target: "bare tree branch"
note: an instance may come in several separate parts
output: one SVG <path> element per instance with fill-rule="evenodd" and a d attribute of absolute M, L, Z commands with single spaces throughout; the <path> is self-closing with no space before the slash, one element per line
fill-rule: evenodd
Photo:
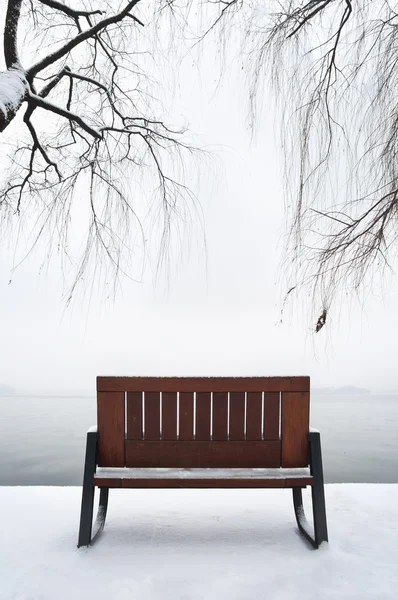
<path fill-rule="evenodd" d="M 310 289 L 318 318 L 316 330 L 322 329 L 333 300 L 344 290 L 357 291 L 379 279 L 382 272 L 390 267 L 389 255 L 398 240 L 398 116 L 396 89 L 398 85 L 396 50 L 398 41 L 398 15 L 395 4 L 386 0 L 355 2 L 351 0 L 276 0 L 269 2 L 266 11 L 260 2 L 240 6 L 242 29 L 242 50 L 249 58 L 247 65 L 252 121 L 254 125 L 264 81 L 271 82 L 281 118 L 289 231 L 284 268 L 287 278 L 288 298 L 293 290 Z M 237 12 L 231 12 L 222 26 L 233 25 Z M 219 2 L 221 16 L 225 2 Z"/>
<path fill-rule="evenodd" d="M 83 42 L 95 37 L 99 33 L 111 25 L 119 23 L 128 16 L 131 10 L 137 5 L 140 0 L 131 0 L 123 10 L 113 16 L 104 19 L 88 29 L 82 32 L 63 46 L 48 56 L 31 67 L 27 71 L 27 77 L 30 81 L 34 77 L 41 71 L 71 52 L 74 48 Z"/>
<path fill-rule="evenodd" d="M 22 0 L 8 1 L 7 11 L 5 20 L 4 37 L 4 56 L 7 69 L 17 67 L 19 64 L 19 59 L 17 43 L 17 32 L 20 15 Z"/>
<path fill-rule="evenodd" d="M 21 12 L 21 3 L 8 0 L 8 14 L 16 17 L 13 28 L 4 34 L 11 49 L 6 73 L 0 73 L 0 132 L 7 129 L 23 104 L 26 108 L 23 119 L 28 139 L 16 135 L 16 149 L 0 187 L 0 208 L 3 224 L 16 217 L 32 225 L 32 242 L 25 258 L 45 236 L 50 248 L 56 247 L 76 268 L 70 294 L 85 280 L 87 270 L 112 272 L 115 282 L 120 273 L 132 279 L 131 264 L 133 255 L 145 256 L 147 236 L 142 215 L 152 215 L 151 222 L 156 224 L 160 252 L 167 252 L 167 240 L 171 234 L 173 221 L 187 220 L 188 207 L 197 202 L 183 182 L 183 153 L 189 158 L 194 150 L 182 137 L 184 128 L 171 128 L 160 118 L 161 106 L 152 100 L 156 77 L 151 71 L 157 64 L 147 58 L 155 51 L 146 39 L 137 38 L 136 33 L 144 22 L 133 13 L 140 0 L 119 2 L 115 5 L 111 0 L 81 1 L 78 9 L 57 0 L 33 0 L 27 3 L 28 11 Z M 74 257 L 69 249 L 72 211 L 84 211 L 84 200 L 88 211 L 86 232 Z M 27 36 L 21 47 L 23 59 L 27 45 L 36 62 L 30 66 L 14 62 L 18 52 L 17 37 L 18 21 L 23 21 Z M 158 35 L 154 21 L 152 36 Z"/>
<path fill-rule="evenodd" d="M 103 11 L 98 9 L 89 11 L 74 9 L 70 7 L 63 3 L 59 2 L 55 0 L 35 0 L 42 4 L 62 12 L 76 21 L 80 17 L 86 17 L 94 15 L 102 15 Z"/>
<path fill-rule="evenodd" d="M 79 115 L 75 114 L 70 111 L 49 102 L 45 100 L 40 96 L 33 94 L 29 94 L 29 103 L 36 107 L 42 108 L 63 117 L 69 121 L 72 121 L 76 123 L 85 131 L 92 136 L 97 139 L 101 139 L 101 133 L 95 129 L 89 126 Z"/>

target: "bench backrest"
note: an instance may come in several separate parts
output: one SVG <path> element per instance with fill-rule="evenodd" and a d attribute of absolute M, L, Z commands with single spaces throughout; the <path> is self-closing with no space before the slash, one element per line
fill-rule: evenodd
<path fill-rule="evenodd" d="M 97 377 L 98 430 L 99 434 L 98 465 L 110 467 L 275 467 L 302 467 L 308 465 L 309 397 L 310 383 L 309 377 L 202 377 Z"/>

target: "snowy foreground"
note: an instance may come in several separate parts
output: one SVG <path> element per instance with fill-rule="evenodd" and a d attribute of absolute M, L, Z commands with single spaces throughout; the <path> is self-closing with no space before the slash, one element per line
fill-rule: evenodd
<path fill-rule="evenodd" d="M 80 503 L 80 489 L 55 487 L 0 487 L 1 530 L 0 547 L 0 600 L 45 600 L 78 599 L 137 600 L 160 599 L 267 599 L 271 600 L 312 599 L 375 599 L 398 599 L 398 484 L 340 484 L 326 486 L 330 544 L 315 552 L 297 535 L 290 490 L 111 490 L 106 529 L 93 547 L 77 550 L 76 545 Z"/>

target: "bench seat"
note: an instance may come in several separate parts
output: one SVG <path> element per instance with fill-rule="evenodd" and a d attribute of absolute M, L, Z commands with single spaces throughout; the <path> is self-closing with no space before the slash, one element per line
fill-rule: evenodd
<path fill-rule="evenodd" d="M 203 469 L 197 468 L 190 469 L 172 468 L 108 468 L 98 467 L 94 479 L 94 485 L 98 487 L 127 488 L 281 488 L 304 487 L 313 483 L 313 479 L 308 468 L 294 469 L 286 469 L 282 468 L 272 469 L 207 468 Z"/>

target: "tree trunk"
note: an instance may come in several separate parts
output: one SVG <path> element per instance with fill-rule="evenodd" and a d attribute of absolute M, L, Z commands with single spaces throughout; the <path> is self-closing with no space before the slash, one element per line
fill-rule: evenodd
<path fill-rule="evenodd" d="M 8 0 L 8 3 L 4 31 L 4 56 L 7 69 L 19 66 L 19 60 L 17 44 L 17 32 L 20 15 L 22 0 Z"/>
<path fill-rule="evenodd" d="M 26 98 L 29 88 L 25 73 L 22 68 L 19 61 L 17 42 L 17 32 L 22 0 L 8 0 L 7 12 L 5 21 L 4 34 L 4 55 L 7 71 L 0 73 L 0 133 L 4 130 L 14 118 L 21 105 Z"/>

